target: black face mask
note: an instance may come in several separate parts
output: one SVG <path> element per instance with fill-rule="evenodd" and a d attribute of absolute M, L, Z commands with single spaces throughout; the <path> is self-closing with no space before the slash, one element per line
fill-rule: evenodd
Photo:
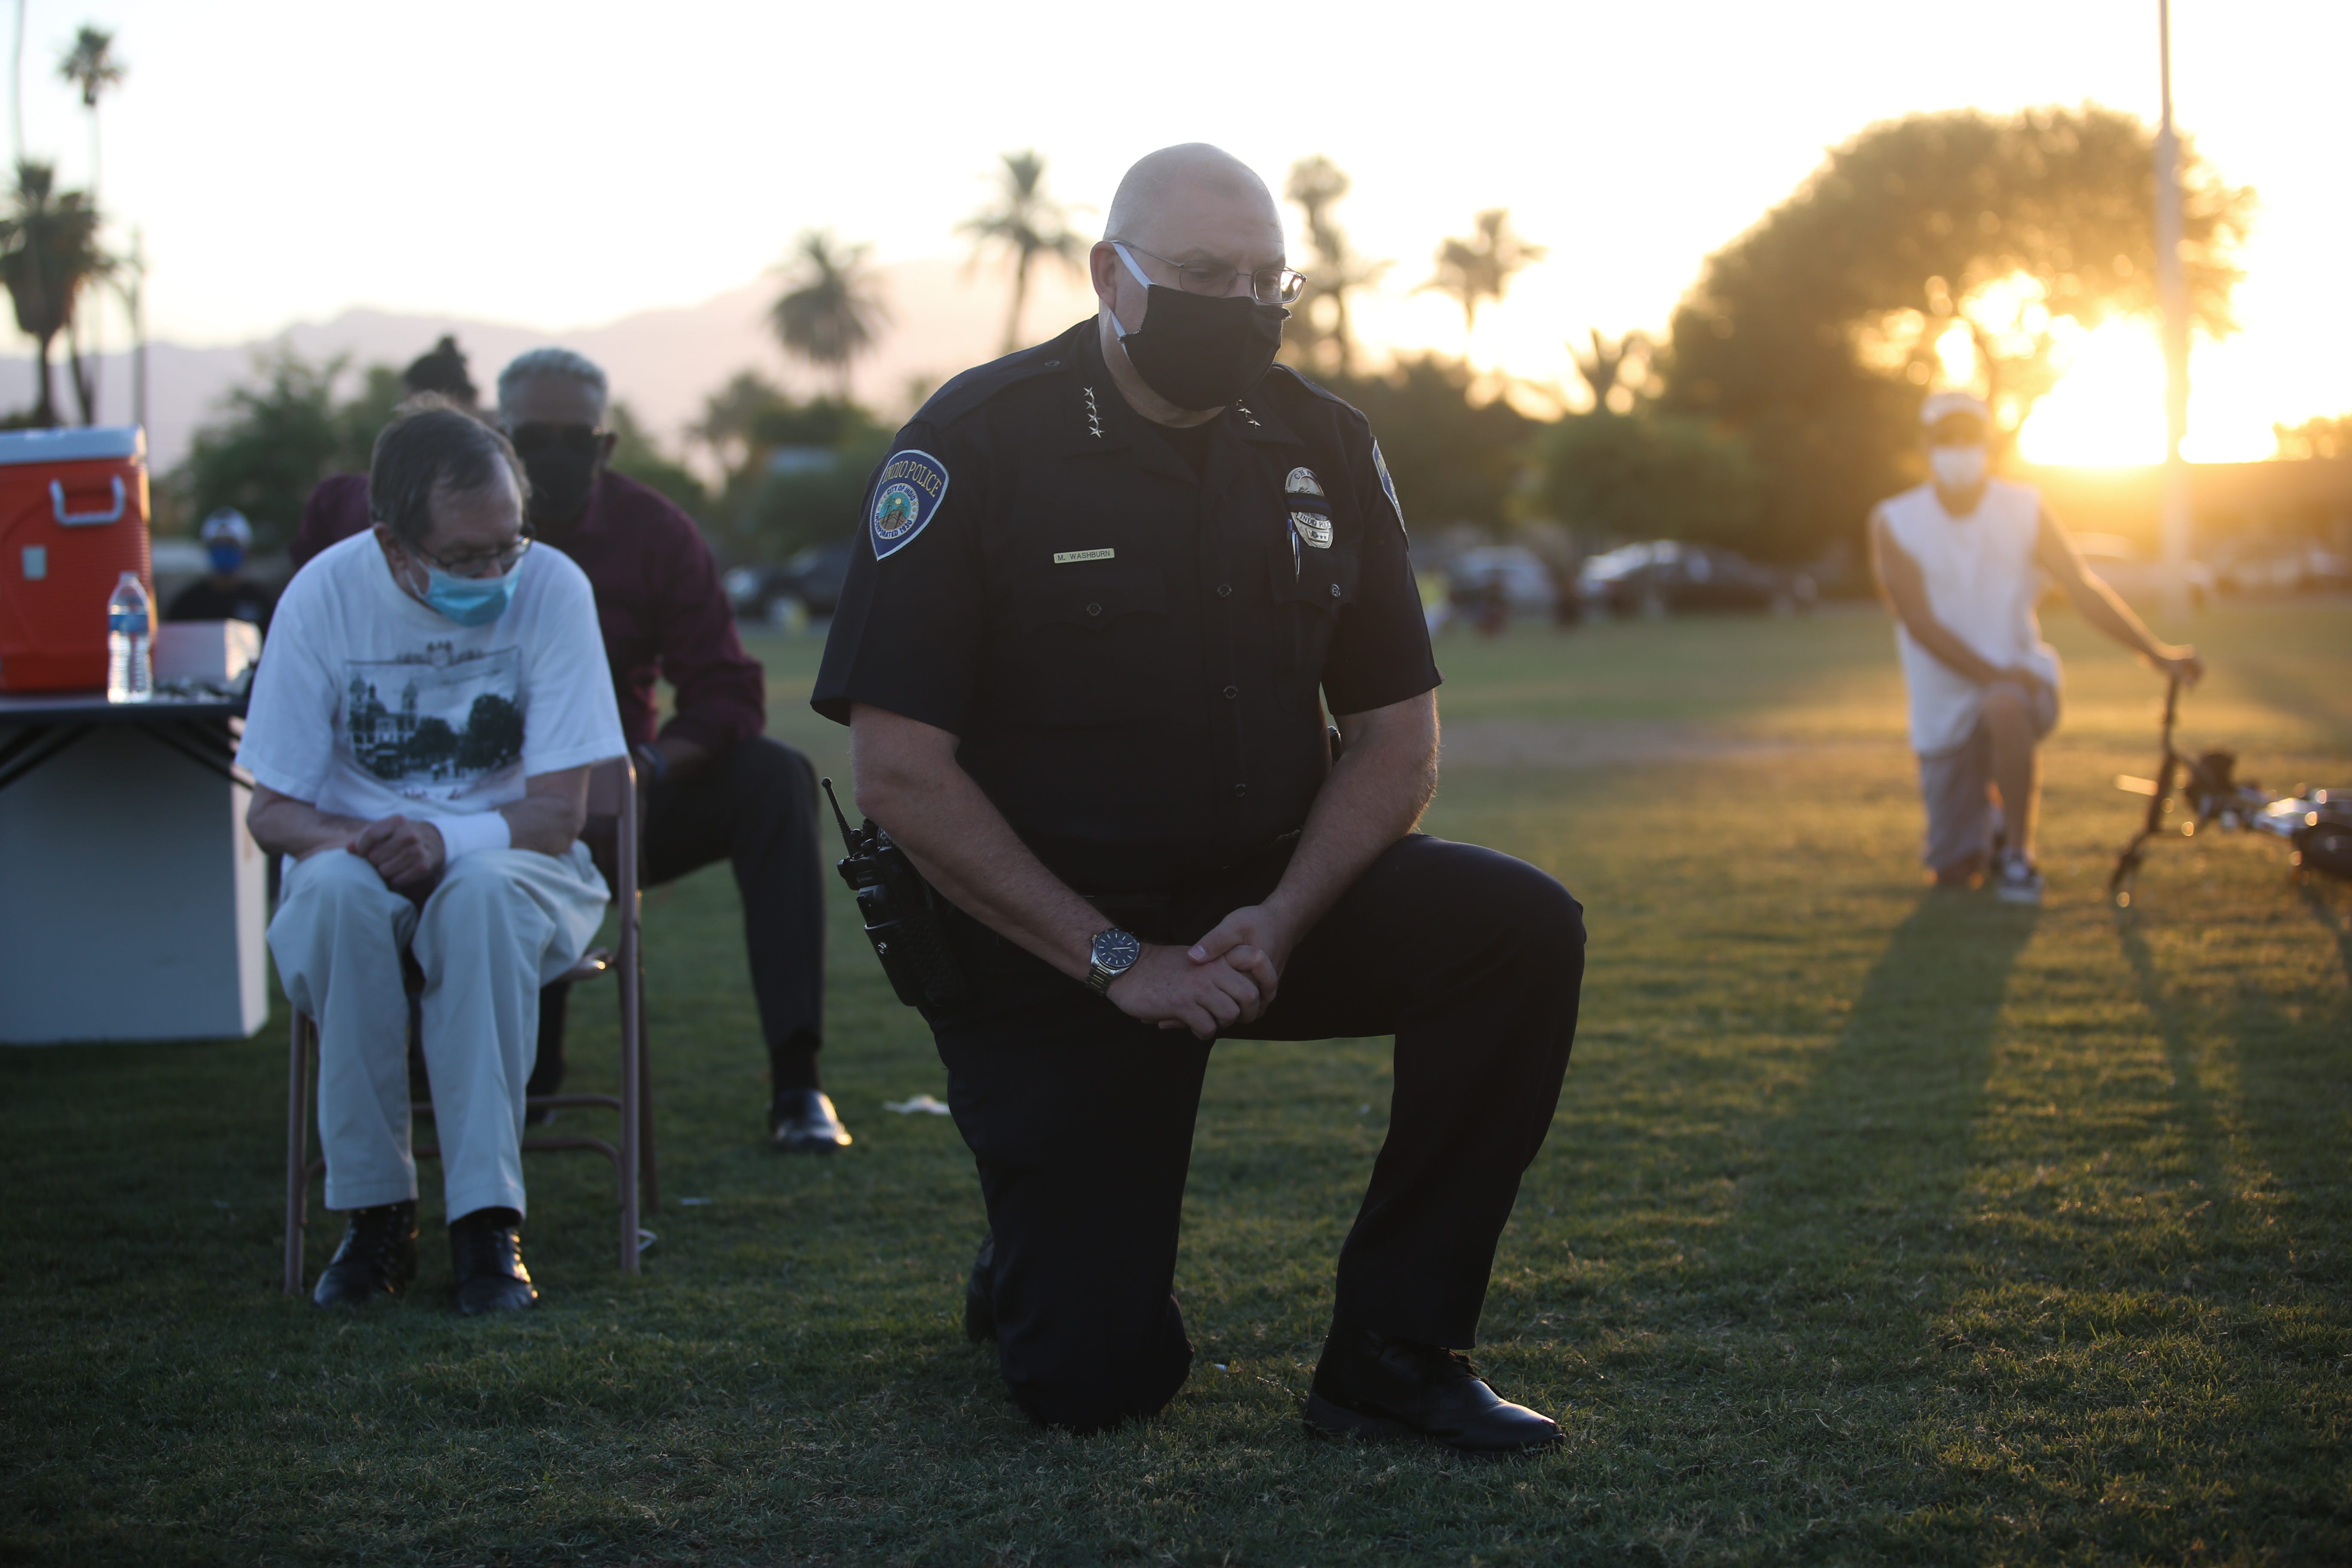
<path fill-rule="evenodd" d="M 1265 305 L 1241 296 L 1208 297 L 1148 282 L 1147 309 L 1141 327 L 1131 333 L 1120 329 L 1120 342 L 1144 384 L 1181 410 L 1196 411 L 1222 407 L 1245 394 L 1268 370 L 1282 342 L 1282 323 L 1291 312 L 1278 305 Z"/>
<path fill-rule="evenodd" d="M 579 521 L 588 507 L 599 467 L 598 455 L 593 447 L 584 452 L 568 444 L 534 447 L 520 452 L 530 484 L 529 515 L 536 521 L 567 524 Z"/>

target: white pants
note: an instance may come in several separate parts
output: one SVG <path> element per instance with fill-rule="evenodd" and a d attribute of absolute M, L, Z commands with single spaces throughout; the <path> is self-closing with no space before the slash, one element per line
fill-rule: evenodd
<path fill-rule="evenodd" d="M 520 1154 L 526 1084 L 536 1053 L 539 988 L 575 964 L 600 926 L 609 893 L 584 845 L 558 858 L 520 849 L 476 851 L 452 862 L 422 908 L 386 885 L 365 858 L 340 850 L 316 854 L 289 868 L 268 937 L 289 1002 L 318 1023 L 320 1037 L 319 1124 L 327 1165 L 325 1206 L 349 1210 L 403 1201 L 418 1195 L 410 1134 L 406 1001 L 399 953 L 409 947 L 425 974 L 421 1035 L 443 1161 L 446 1215 L 451 1220 L 485 1207 L 525 1208 Z"/>

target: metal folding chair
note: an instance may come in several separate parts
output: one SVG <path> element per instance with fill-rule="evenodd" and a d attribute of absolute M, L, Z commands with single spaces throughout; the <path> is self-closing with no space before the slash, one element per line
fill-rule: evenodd
<path fill-rule="evenodd" d="M 619 909 L 618 952 L 600 947 L 590 951 L 561 979 L 575 983 L 615 973 L 620 990 L 621 1083 L 619 1095 L 564 1094 L 529 1097 L 529 1109 L 609 1109 L 620 1114 L 619 1144 L 587 1135 L 527 1137 L 520 1146 L 525 1152 L 585 1149 L 604 1154 L 614 1164 L 619 1196 L 620 1267 L 625 1275 L 639 1272 L 641 1188 L 645 1209 L 658 1211 L 658 1187 L 645 1026 L 641 932 L 641 816 L 634 762 L 625 757 L 599 766 L 591 773 L 588 838 L 593 846 L 606 819 L 613 823 L 613 863 L 604 867 Z M 324 1173 L 326 1161 L 310 1157 L 309 1137 L 317 1072 L 318 1031 L 315 1022 L 298 1010 L 292 1018 L 289 1041 L 285 1243 L 283 1290 L 292 1296 L 303 1292 L 303 1256 L 310 1184 Z M 438 1158 L 437 1144 L 414 1148 L 417 1159 Z M 429 1100 L 412 1104 L 412 1115 L 431 1113 Z"/>

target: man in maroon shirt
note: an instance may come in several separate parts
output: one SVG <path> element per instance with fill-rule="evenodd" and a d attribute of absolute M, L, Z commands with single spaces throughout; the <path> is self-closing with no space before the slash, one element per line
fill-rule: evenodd
<path fill-rule="evenodd" d="M 570 350 L 544 349 L 520 355 L 499 377 L 499 416 L 531 480 L 528 520 L 536 537 L 572 556 L 591 581 L 624 725 L 648 790 L 644 843 L 646 881 L 656 885 L 721 858 L 731 859 L 743 905 L 751 977 L 772 1064 L 771 1142 L 781 1151 L 828 1151 L 852 1142 L 820 1084 L 824 912 L 814 769 L 803 754 L 764 735 L 764 672 L 742 649 L 710 552 L 692 520 L 656 492 L 608 468 L 615 437 L 603 426 L 609 395 L 604 374 Z M 369 524 L 364 475 L 327 479 L 310 496 L 292 553 L 296 564 Z M 552 1093 L 562 1075 L 563 986 L 542 994 L 540 1052 L 529 1092 Z M 657 731 L 654 689 L 657 676 L 672 684 L 675 713 Z"/>

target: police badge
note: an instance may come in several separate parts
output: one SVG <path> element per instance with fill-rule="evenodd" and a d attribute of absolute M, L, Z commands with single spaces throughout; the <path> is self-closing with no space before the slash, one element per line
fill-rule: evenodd
<path fill-rule="evenodd" d="M 1320 483 L 1309 468 L 1300 467 L 1291 469 L 1286 482 L 1290 527 L 1297 541 L 1313 549 L 1329 549 L 1334 542 L 1331 510 Z"/>

